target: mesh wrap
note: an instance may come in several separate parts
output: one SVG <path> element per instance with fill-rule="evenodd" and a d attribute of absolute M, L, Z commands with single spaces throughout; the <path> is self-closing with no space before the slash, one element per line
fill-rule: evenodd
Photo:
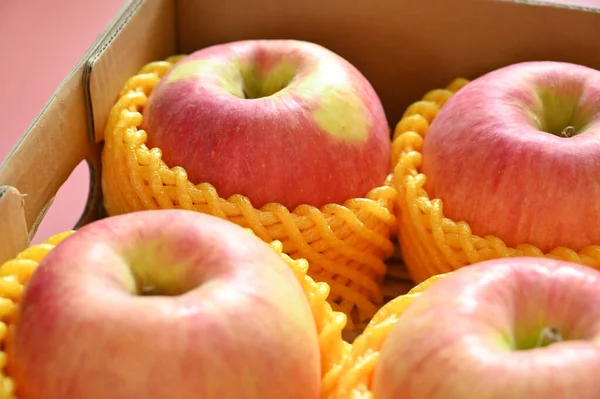
<path fill-rule="evenodd" d="M 407 293 L 396 297 L 381 307 L 360 335 L 353 342 L 350 353 L 346 356 L 335 387 L 328 399 L 375 399 L 371 391 L 371 384 L 374 371 L 384 342 L 397 321 L 412 302 L 416 298 L 432 284 L 444 277 L 447 274 L 438 274 L 416 286 Z"/>
<path fill-rule="evenodd" d="M 385 260 L 394 252 L 394 246 L 390 238 L 396 227 L 394 208 L 396 192 L 391 186 L 391 173 L 381 186 L 373 189 L 363 198 L 350 199 L 343 204 L 328 204 L 319 209 L 304 204 L 291 211 L 280 204 L 268 204 L 256 210 L 243 195 L 234 195 L 227 199 L 221 198 L 211 183 L 191 184 L 184 169 L 178 166 L 168 167 L 162 159 L 160 149 L 146 147 L 146 132 L 138 128 L 142 123 L 142 111 L 151 92 L 161 78 L 182 56 L 178 56 L 148 64 L 126 82 L 107 120 L 103 153 L 102 185 L 105 209 L 110 216 L 145 209 L 181 208 L 212 214 L 253 230 L 256 235 L 266 242 L 281 241 L 284 252 L 294 259 L 306 258 L 310 265 L 309 275 L 316 281 L 326 282 L 332 289 L 328 300 L 333 307 L 349 316 L 347 328 L 351 329 L 354 323 L 368 320 L 377 310 L 383 299 L 381 283 L 386 272 Z"/>
<path fill-rule="evenodd" d="M 293 272 L 305 291 L 316 325 L 319 338 L 321 361 L 322 387 L 322 398 L 328 398 L 338 379 L 342 364 L 350 351 L 350 344 L 342 340 L 342 331 L 346 323 L 346 317 L 343 313 L 334 311 L 328 302 L 329 288 L 327 284 L 322 282 L 316 282 L 307 274 L 308 262 L 303 259 L 294 260 L 282 251 L 282 243 L 275 241 L 268 244 L 274 251 L 279 254 Z M 32 246 L 0 266 L 0 399 L 16 399 L 14 381 L 6 372 L 5 368 L 7 360 L 6 346 L 11 334 L 11 326 L 14 321 L 18 311 L 18 304 L 26 283 L 38 265 L 49 252 L 64 239 L 75 232 L 67 231 L 49 238 L 44 243 Z"/>
<path fill-rule="evenodd" d="M 6 372 L 7 355 L 6 350 L 6 346 L 9 342 L 12 331 L 12 326 L 18 311 L 18 305 L 23 293 L 25 285 L 41 260 L 57 245 L 64 239 L 73 233 L 68 231 L 53 236 L 40 244 L 29 247 L 20 253 L 13 259 L 6 262 L 0 266 L 0 387 L 0 399 L 16 399 L 15 392 L 15 385 L 13 380 Z"/>
<path fill-rule="evenodd" d="M 577 251 L 563 247 L 558 247 L 546 253 L 532 245 L 525 243 L 512 248 L 507 246 L 499 237 L 490 236 L 481 237 L 473 234 L 468 223 L 462 221 L 456 222 L 444 216 L 442 200 L 437 198 L 431 199 L 424 187 L 426 176 L 418 170 L 422 161 L 421 147 L 429 126 L 443 105 L 455 92 L 469 82 L 464 79 L 456 79 L 445 89 L 433 90 L 426 94 L 423 99 L 410 105 L 395 128 L 392 147 L 392 164 L 396 165 L 393 172 L 392 185 L 397 189 L 397 205 L 395 210 L 398 218 L 398 236 L 404 262 L 413 279 L 418 283 L 436 274 L 445 273 L 470 264 L 495 258 L 521 256 L 540 256 L 569 261 L 600 269 L 600 245 L 592 245 Z"/>

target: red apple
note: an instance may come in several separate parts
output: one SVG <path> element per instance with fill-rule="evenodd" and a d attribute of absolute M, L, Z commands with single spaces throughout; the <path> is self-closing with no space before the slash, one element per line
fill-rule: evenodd
<path fill-rule="evenodd" d="M 166 165 L 185 167 L 190 181 L 196 184 L 207 182 L 215 186 L 222 198 L 240 194 L 247 196 L 256 208 L 268 203 L 279 202 L 291 210 L 302 203 L 320 207 L 329 203 L 342 203 L 348 199 L 365 196 L 369 190 L 383 184 L 388 173 L 391 142 L 388 123 L 380 100 L 367 79 L 350 63 L 331 51 L 313 43 L 291 40 L 248 40 L 217 45 L 197 51 L 177 63 L 161 80 L 151 94 L 143 111 L 143 128 L 147 133 L 147 146 L 160 148 Z"/>
<path fill-rule="evenodd" d="M 317 330 L 306 296 L 294 274 L 279 256 L 267 244 L 235 224 L 198 212 L 179 210 L 159 210 L 138 212 L 107 218 L 85 226 L 57 246 L 40 264 L 26 286 L 14 332 L 9 341 L 9 374 L 16 380 L 18 399 L 159 399 L 170 398 L 187 399 L 318 398 L 320 390 L 320 360 Z"/>
<path fill-rule="evenodd" d="M 417 297 L 399 319 L 384 342 L 373 375 L 372 390 L 375 399 L 576 399 L 597 399 L 600 392 L 600 380 L 596 374 L 600 364 L 600 272 L 577 264 L 545 258 L 522 257 L 490 260 L 459 269 L 438 281 Z"/>
<path fill-rule="evenodd" d="M 579 65 L 557 62 L 525 62 L 504 67 L 477 78 L 458 91 L 443 107 L 431 124 L 424 139 L 422 171 L 427 177 L 426 188 L 431 198 L 442 198 L 445 216 L 457 221 L 463 220 L 469 223 L 474 234 L 481 236 L 495 235 L 512 247 L 522 244 L 532 244 L 547 252 L 560 245 L 577 251 L 588 245 L 600 245 L 600 230 L 595 222 L 600 219 L 600 71 Z"/>

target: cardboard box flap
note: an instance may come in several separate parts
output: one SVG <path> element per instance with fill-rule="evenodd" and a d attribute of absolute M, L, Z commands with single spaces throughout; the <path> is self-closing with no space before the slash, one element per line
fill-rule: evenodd
<path fill-rule="evenodd" d="M 67 78 L 23 137 L 9 155 L 0 169 L 0 184 L 13 186 L 26 196 L 24 212 L 31 235 L 35 233 L 38 221 L 49 203 L 77 165 L 88 156 L 91 150 L 87 139 L 86 109 L 81 81 L 81 66 Z M 0 219 L 6 216 L 0 213 Z"/>
<path fill-rule="evenodd" d="M 84 77 L 88 96 L 90 115 L 90 139 L 96 142 L 102 141 L 104 136 L 104 127 L 111 109 L 123 84 L 145 64 L 152 61 L 165 59 L 176 52 L 175 21 L 175 1 L 147 0 L 133 0 L 111 32 L 92 54 L 86 64 L 86 69 Z"/>

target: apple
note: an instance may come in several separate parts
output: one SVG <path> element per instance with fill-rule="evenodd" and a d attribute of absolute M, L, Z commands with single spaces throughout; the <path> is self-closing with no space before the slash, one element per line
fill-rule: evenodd
<path fill-rule="evenodd" d="M 373 374 L 372 391 L 375 399 L 549 399 L 597 399 L 600 391 L 600 380 L 596 373 L 600 365 L 600 272 L 578 264 L 541 257 L 515 257 L 485 261 L 453 271 L 432 285 L 413 301 L 396 323 L 383 343 L 378 361 Z"/>
<path fill-rule="evenodd" d="M 431 123 L 423 142 L 421 171 L 427 178 L 425 187 L 430 197 L 442 199 L 444 215 L 456 221 L 465 220 L 473 232 L 480 236 L 495 235 L 511 247 L 523 244 L 533 244 L 546 253 L 560 246 L 578 251 L 587 246 L 600 244 L 600 230 L 594 221 L 600 220 L 600 102 L 600 71 L 583 66 L 564 62 L 541 61 L 516 63 L 490 72 L 470 82 L 451 97 Z"/>
<path fill-rule="evenodd" d="M 42 260 L 26 286 L 8 346 L 8 373 L 16 380 L 18 399 L 139 399 L 197 399 L 282 398 L 317 399 L 320 393 L 320 355 L 316 326 L 305 294 L 292 271 L 280 256 L 261 240 L 241 227 L 217 217 L 186 210 L 151 210 L 110 217 L 86 225 L 62 242 Z"/>
<path fill-rule="evenodd" d="M 176 63 L 159 82 L 150 95 L 144 108 L 142 127 L 147 135 L 147 147 L 160 149 L 165 163 L 170 167 L 179 166 L 186 170 L 190 181 L 195 184 L 207 182 L 213 185 L 224 199 L 238 193 L 246 196 L 256 208 L 275 202 L 292 209 L 303 203 L 318 207 L 331 203 L 343 204 L 346 200 L 365 196 L 370 190 L 383 184 L 389 172 L 391 140 L 389 127 L 381 101 L 368 80 L 350 63 L 335 53 L 319 45 L 305 41 L 272 39 L 268 40 L 246 40 L 215 45 L 199 50 Z"/>

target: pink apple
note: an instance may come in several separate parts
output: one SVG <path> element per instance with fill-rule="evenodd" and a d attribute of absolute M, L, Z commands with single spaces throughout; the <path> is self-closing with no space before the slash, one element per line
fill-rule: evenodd
<path fill-rule="evenodd" d="M 302 203 L 320 207 L 329 203 L 342 203 L 348 199 L 365 196 L 369 190 L 383 184 L 388 173 L 391 142 L 389 126 L 380 100 L 368 80 L 350 63 L 331 51 L 313 43 L 293 40 L 248 40 L 217 45 L 200 50 L 184 58 L 167 73 L 154 89 L 143 112 L 143 128 L 147 133 L 148 148 L 159 147 L 166 165 L 185 167 L 189 180 L 195 184 L 207 182 L 215 186 L 222 198 L 241 193 L 247 196 L 256 208 L 268 203 L 277 201 L 291 210 Z"/>
<path fill-rule="evenodd" d="M 558 246 L 579 250 L 588 245 L 600 245 L 600 230 L 595 222 L 600 219 L 600 71 L 574 64 L 555 62 L 526 62 L 503 67 L 474 80 L 457 92 L 443 107 L 431 124 L 424 141 L 422 171 L 427 177 L 426 188 L 431 198 L 442 198 L 445 216 L 457 221 L 463 220 L 469 223 L 474 234 L 481 236 L 495 235 L 513 247 L 520 244 L 532 244 L 546 252 Z"/>
<path fill-rule="evenodd" d="M 373 398 L 382 399 L 597 399 L 600 392 L 600 380 L 597 375 L 600 365 L 600 272 L 577 264 L 543 258 L 523 258 L 493 259 L 459 269 L 432 285 L 415 300 L 398 320 L 383 344 L 372 382 Z"/>
<path fill-rule="evenodd" d="M 107 218 L 83 227 L 56 247 L 40 264 L 26 286 L 14 332 L 9 345 L 9 373 L 16 380 L 18 399 L 166 399 L 237 399 L 270 398 L 317 399 L 320 391 L 320 363 L 317 330 L 305 294 L 293 273 L 280 257 L 267 244 L 235 224 L 198 212 L 179 210 L 159 210 L 133 213 Z"/>

